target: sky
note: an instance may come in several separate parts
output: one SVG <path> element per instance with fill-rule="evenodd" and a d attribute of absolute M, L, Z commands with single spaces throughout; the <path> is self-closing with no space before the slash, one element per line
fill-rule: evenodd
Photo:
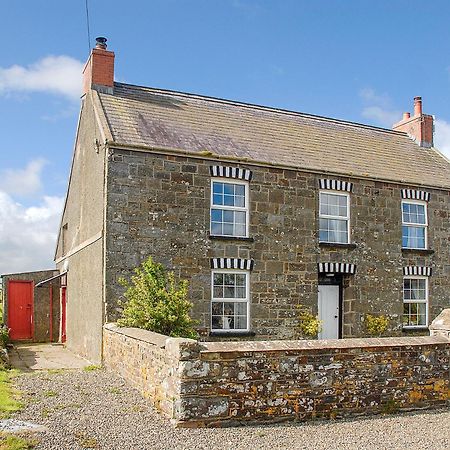
<path fill-rule="evenodd" d="M 108 37 L 108 48 L 116 53 L 116 81 L 195 93 L 287 109 L 390 128 L 401 116 L 403 111 L 413 111 L 413 96 L 423 96 L 424 113 L 436 115 L 435 145 L 450 158 L 450 2 L 446 0 L 313 0 L 88 0 L 90 42 L 88 38 L 85 0 L 0 0 L 2 15 L 0 40 L 0 274 L 52 268 L 56 237 L 66 189 L 80 103 L 81 70 L 97 35 Z"/>

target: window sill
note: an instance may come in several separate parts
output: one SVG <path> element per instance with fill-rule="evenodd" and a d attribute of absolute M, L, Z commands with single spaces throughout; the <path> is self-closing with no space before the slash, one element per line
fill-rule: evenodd
<path fill-rule="evenodd" d="M 424 331 L 428 330 L 428 326 L 411 326 L 409 327 L 404 327 L 402 328 L 402 332 L 411 332 L 420 331 Z"/>
<path fill-rule="evenodd" d="M 252 337 L 256 335 L 256 333 L 251 331 L 211 331 L 208 336 L 215 337 Z"/>
<path fill-rule="evenodd" d="M 344 248 L 353 249 L 357 247 L 357 245 L 353 243 L 343 244 L 345 243 L 339 243 L 323 242 L 319 242 L 319 247 L 341 248 Z"/>
<path fill-rule="evenodd" d="M 434 250 L 430 249 L 422 249 L 406 248 L 402 248 L 402 253 L 409 254 L 429 255 L 436 253 L 435 252 Z"/>
<path fill-rule="evenodd" d="M 236 241 L 253 242 L 254 242 L 254 239 L 250 237 L 229 236 L 213 235 L 209 235 L 209 239 L 214 240 Z"/>

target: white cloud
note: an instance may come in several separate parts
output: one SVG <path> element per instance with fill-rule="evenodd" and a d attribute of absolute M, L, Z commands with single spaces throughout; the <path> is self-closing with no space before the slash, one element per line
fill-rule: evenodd
<path fill-rule="evenodd" d="M 38 205 L 30 207 L 26 207 L 16 202 L 7 193 L 0 191 L 0 273 L 11 273 L 46 269 L 54 267 L 53 259 L 58 227 L 64 201 L 61 197 L 44 196 Z"/>
<path fill-rule="evenodd" d="M 361 89 L 359 94 L 362 99 L 366 102 L 375 104 L 379 106 L 388 106 L 391 102 L 390 97 L 386 94 L 379 94 L 375 92 L 372 88 L 363 88 L 365 89 Z"/>
<path fill-rule="evenodd" d="M 442 119 L 435 119 L 435 147 L 443 153 L 450 159 L 450 123 Z"/>
<path fill-rule="evenodd" d="M 27 166 L 23 169 L 6 169 L 0 170 L 0 190 L 1 190 L 10 195 L 17 195 L 26 196 L 39 193 L 42 188 L 41 176 L 41 172 L 46 163 L 45 159 L 39 158 L 29 162 Z"/>
<path fill-rule="evenodd" d="M 363 88 L 359 93 L 360 97 L 366 105 L 362 110 L 361 114 L 365 118 L 373 121 L 375 125 L 391 128 L 393 124 L 401 120 L 402 114 L 393 108 L 391 99 L 387 93 L 380 94 L 371 88 Z"/>
<path fill-rule="evenodd" d="M 68 56 L 63 55 L 59 56 L 48 56 L 26 67 L 17 65 L 14 65 L 8 68 L 0 68 L 0 92 L 5 94 L 15 92 L 46 92 L 54 94 L 62 95 L 71 99 L 78 99 L 81 94 L 81 77 L 83 66 L 82 62 Z"/>
<path fill-rule="evenodd" d="M 376 125 L 379 125 L 384 127 L 391 128 L 394 123 L 398 122 L 401 118 L 401 114 L 397 111 L 385 109 L 379 106 L 370 106 L 363 108 L 361 115 L 366 118 L 374 121 Z"/>

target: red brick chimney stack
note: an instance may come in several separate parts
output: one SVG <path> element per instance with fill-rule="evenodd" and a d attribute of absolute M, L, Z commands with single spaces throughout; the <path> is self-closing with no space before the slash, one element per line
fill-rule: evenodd
<path fill-rule="evenodd" d="M 83 70 L 83 95 L 87 93 L 91 88 L 102 92 L 113 93 L 114 81 L 114 63 L 115 53 L 107 50 L 107 39 L 103 37 L 98 37 L 96 40 L 96 45 L 94 49 L 92 49 L 90 56 Z"/>
<path fill-rule="evenodd" d="M 413 118 L 409 112 L 403 113 L 403 117 L 401 121 L 393 125 L 393 130 L 405 132 L 420 146 L 429 148 L 433 146 L 434 120 L 432 115 L 423 114 L 422 107 L 422 97 L 414 97 L 414 114 Z"/>

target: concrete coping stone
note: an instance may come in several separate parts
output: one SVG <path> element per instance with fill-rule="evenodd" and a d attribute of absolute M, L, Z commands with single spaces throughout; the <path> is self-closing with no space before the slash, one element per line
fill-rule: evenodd
<path fill-rule="evenodd" d="M 362 348 L 401 347 L 446 344 L 450 344 L 450 340 L 441 336 L 420 336 L 418 337 L 398 337 L 376 338 L 357 338 L 326 340 L 298 340 L 248 341 L 234 342 L 236 341 L 218 342 L 204 342 L 202 343 L 206 349 L 201 350 L 200 354 L 207 353 L 248 352 L 291 351 L 340 350 Z"/>
<path fill-rule="evenodd" d="M 129 327 L 120 327 L 115 323 L 108 323 L 104 325 L 104 329 L 146 343 L 157 346 L 159 348 L 171 348 L 178 347 L 181 345 L 193 345 L 191 344 L 199 345 L 198 341 L 191 339 L 185 338 L 171 337 L 154 332 L 142 329 Z"/>
<path fill-rule="evenodd" d="M 119 327 L 116 323 L 108 323 L 104 325 L 104 329 L 129 337 L 135 339 L 139 341 L 154 345 L 160 348 L 165 348 L 167 339 L 172 339 L 168 336 L 164 335 L 150 331 L 136 328 L 123 327 Z"/>
<path fill-rule="evenodd" d="M 446 308 L 448 309 L 445 309 L 434 319 L 429 328 L 431 330 L 446 330 L 450 331 L 450 308 Z"/>

